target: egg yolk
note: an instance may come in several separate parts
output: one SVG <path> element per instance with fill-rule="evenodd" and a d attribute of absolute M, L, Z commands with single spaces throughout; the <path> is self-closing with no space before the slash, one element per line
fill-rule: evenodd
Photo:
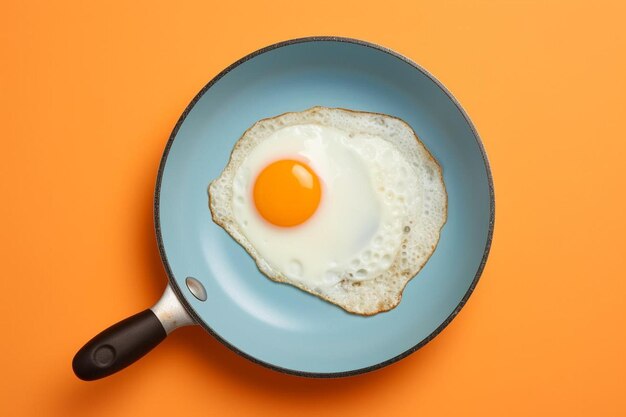
<path fill-rule="evenodd" d="M 292 227 L 303 223 L 309 219 L 316 211 L 321 199 L 321 188 L 319 178 L 309 166 L 302 162 L 294 160 L 279 160 L 265 167 L 260 173 L 256 179 L 253 190 L 253 196 L 256 207 L 259 213 L 265 220 L 274 225 L 284 227 Z"/>

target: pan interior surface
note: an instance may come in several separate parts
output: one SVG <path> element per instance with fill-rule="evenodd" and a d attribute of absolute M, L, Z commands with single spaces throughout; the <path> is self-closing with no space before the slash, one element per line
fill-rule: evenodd
<path fill-rule="evenodd" d="M 156 198 L 157 233 L 168 274 L 176 290 L 202 325 L 244 355 L 266 365 L 297 373 L 324 375 L 337 375 L 370 369 L 392 362 L 429 339 L 449 320 L 468 297 L 482 268 L 491 238 L 493 219 L 493 196 L 489 169 L 475 131 L 457 104 L 433 78 L 400 57 L 370 45 L 342 40 L 320 39 L 311 41 L 287 43 L 255 55 L 233 67 L 205 89 L 181 120 L 171 139 L 162 164 Z M 300 111 L 317 105 L 383 113 L 398 117 L 409 123 L 441 165 L 448 194 L 448 219 L 435 252 L 422 270 L 406 287 L 401 303 L 393 310 L 370 317 L 352 315 L 333 305 L 288 285 L 275 283 L 260 273 L 251 257 L 222 229 L 212 221 L 208 207 L 207 186 L 225 167 L 234 144 L 247 128 L 260 119 L 291 111 Z M 195 277 L 206 289 L 206 301 L 196 300 L 185 284 L 186 277 Z"/>

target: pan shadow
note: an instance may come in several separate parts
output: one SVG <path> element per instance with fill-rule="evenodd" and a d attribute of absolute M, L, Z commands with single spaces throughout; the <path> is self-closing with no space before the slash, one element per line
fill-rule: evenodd
<path fill-rule="evenodd" d="M 269 369 L 245 359 L 226 347 L 198 326 L 180 329 L 171 335 L 167 348 L 172 350 L 172 355 L 183 352 L 192 356 L 197 367 L 208 375 L 215 376 L 226 383 L 244 387 L 270 396 L 275 395 L 286 395 L 292 397 L 310 398 L 311 394 L 319 394 L 327 398 L 340 397 L 344 398 L 352 393 L 357 393 L 377 387 L 391 384 L 395 381 L 406 378 L 415 373 L 415 364 L 421 362 L 418 356 L 412 357 L 413 366 L 404 366 L 397 364 L 393 364 L 385 368 L 364 374 L 349 377 L 335 378 L 311 378 L 292 375 L 279 372 Z"/>

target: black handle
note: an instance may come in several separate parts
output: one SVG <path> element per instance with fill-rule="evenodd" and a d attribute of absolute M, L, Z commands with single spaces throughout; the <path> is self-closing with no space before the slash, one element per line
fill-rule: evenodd
<path fill-rule="evenodd" d="M 151 310 L 147 309 L 115 324 L 102 332 L 89 341 L 78 351 L 73 360 L 72 365 L 74 372 L 78 378 L 88 381 L 102 378 L 112 374 L 126 367 L 142 357 L 162 341 L 167 335 L 165 330 L 158 318 Z"/>

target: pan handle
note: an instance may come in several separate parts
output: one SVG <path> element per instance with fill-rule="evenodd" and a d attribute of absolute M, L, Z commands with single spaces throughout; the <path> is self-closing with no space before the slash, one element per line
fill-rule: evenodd
<path fill-rule="evenodd" d="M 170 333 L 179 327 L 195 324 L 168 284 L 161 298 L 154 306 L 117 323 L 100 333 L 84 345 L 76 354 L 72 363 L 73 370 L 77 377 L 87 381 L 99 379 L 112 374 L 126 367 L 142 357 L 155 347 Z"/>

